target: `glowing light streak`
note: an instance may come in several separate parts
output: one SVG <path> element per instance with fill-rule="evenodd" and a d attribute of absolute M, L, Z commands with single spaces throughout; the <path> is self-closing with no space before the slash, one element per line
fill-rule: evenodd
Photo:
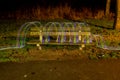
<path fill-rule="evenodd" d="M 41 41 L 39 42 L 46 43 L 50 42 L 51 38 L 50 40 L 50 32 L 54 31 L 55 28 L 55 32 L 59 32 L 61 33 L 57 34 L 56 42 L 61 43 L 62 45 L 62 43 L 67 41 L 67 38 L 66 33 L 67 35 L 69 31 L 69 40 L 68 40 L 70 44 L 74 43 L 78 44 L 77 43 L 82 41 L 83 42 L 85 43 L 83 44 L 88 44 L 93 42 L 94 39 L 95 41 L 96 46 L 103 49 L 112 50 L 120 50 L 120 46 L 115 47 L 113 46 L 108 46 L 106 42 L 105 44 L 104 37 L 103 39 L 102 35 L 96 35 L 92 34 L 88 35 L 84 36 L 86 35 L 80 36 L 78 34 L 80 32 L 87 32 L 85 31 L 89 32 L 91 30 L 87 27 L 86 26 L 87 24 L 86 23 L 74 22 L 65 22 L 61 23 L 57 22 L 48 22 L 45 26 L 44 24 L 44 28 L 43 26 L 39 21 L 36 21 L 32 22 L 28 22 L 22 25 L 19 30 L 18 33 L 18 34 L 17 38 L 16 43 L 17 41 L 16 46 L 6 47 L 0 48 L 0 50 L 13 49 L 13 48 L 16 49 L 25 47 L 27 35 L 31 27 L 35 27 L 38 32 L 39 32 L 39 36 L 41 36 L 39 39 Z M 41 33 L 44 32 L 47 34 L 42 36 L 41 35 Z M 72 31 L 73 33 L 75 35 L 72 35 Z M 82 39 L 80 38 L 83 37 Z M 78 33 L 76 33 L 77 31 Z"/>

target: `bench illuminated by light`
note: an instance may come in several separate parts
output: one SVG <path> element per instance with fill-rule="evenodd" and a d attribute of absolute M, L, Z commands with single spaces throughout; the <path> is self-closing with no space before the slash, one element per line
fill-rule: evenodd
<path fill-rule="evenodd" d="M 44 26 L 38 30 L 38 29 L 34 27 L 30 29 L 30 30 L 29 36 L 33 38 L 33 39 L 33 40 L 30 41 L 26 43 L 29 44 L 34 44 L 40 48 L 38 49 L 41 49 L 41 45 L 49 45 L 47 44 L 52 45 L 79 45 L 79 47 L 81 51 L 84 46 L 85 48 L 85 45 L 91 44 L 91 40 L 92 42 L 90 35 L 91 37 L 90 28 L 85 26 L 84 27 L 80 26 L 77 22 L 76 25 L 73 23 L 64 23 L 62 27 L 62 25 L 58 26 L 58 23 L 52 23 L 48 26 Z M 35 37 L 36 38 L 38 39 L 36 40 L 34 40 Z"/>

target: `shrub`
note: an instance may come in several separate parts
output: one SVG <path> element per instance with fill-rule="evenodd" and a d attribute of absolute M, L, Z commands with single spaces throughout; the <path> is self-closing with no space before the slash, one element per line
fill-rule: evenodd
<path fill-rule="evenodd" d="M 116 59 L 117 57 L 117 53 L 116 52 L 112 52 L 109 54 L 111 58 Z"/>

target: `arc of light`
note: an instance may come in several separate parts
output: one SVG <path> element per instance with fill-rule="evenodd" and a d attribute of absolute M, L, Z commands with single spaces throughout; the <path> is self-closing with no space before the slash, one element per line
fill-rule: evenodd
<path fill-rule="evenodd" d="M 61 26 L 62 25 L 58 22 L 57 23 L 56 21 L 54 26 L 56 26 L 55 29 L 56 27 L 56 32 L 60 32 Z M 59 42 L 59 38 L 60 34 L 57 34 L 57 37 L 56 42 Z M 57 27 L 57 25 L 58 25 L 58 26 Z"/>
<path fill-rule="evenodd" d="M 29 29 L 30 25 L 34 25 L 37 29 L 39 32 L 40 30 L 41 29 L 34 23 L 36 23 L 40 24 L 40 28 L 41 26 L 41 23 L 37 21 L 33 21 L 35 22 L 30 22 L 26 23 L 23 25 L 22 26 L 19 30 L 18 33 L 17 42 L 17 46 L 20 47 L 20 48 L 25 46 L 25 40 L 27 32 Z M 20 33 L 23 32 L 23 34 Z M 22 38 L 22 39 L 21 40 L 21 38 Z"/>
<path fill-rule="evenodd" d="M 63 26 L 66 27 L 67 31 L 68 29 L 69 35 L 69 42 L 71 42 L 71 38 L 70 27 L 68 24 L 69 23 L 63 23 Z M 64 29 L 65 29 L 65 28 L 64 27 Z"/>
<path fill-rule="evenodd" d="M 61 35 L 62 34 L 61 38 L 61 42 L 63 42 L 65 37 L 66 31 L 65 30 L 65 26 L 68 27 L 68 24 L 72 24 L 70 22 L 68 23 L 69 22 L 65 22 L 61 24 L 63 26 L 61 27 L 62 29 Z M 69 33 L 70 33 L 70 32 L 69 31 Z M 65 34 L 64 35 L 64 33 L 65 33 Z"/>

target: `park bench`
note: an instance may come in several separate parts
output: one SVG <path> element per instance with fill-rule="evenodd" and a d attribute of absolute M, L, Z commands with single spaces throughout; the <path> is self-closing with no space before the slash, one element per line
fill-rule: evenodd
<path fill-rule="evenodd" d="M 35 44 L 41 51 L 41 48 L 42 50 L 41 45 L 78 45 L 80 50 L 82 50 L 83 47 L 85 47 L 85 45 L 91 44 L 92 40 L 91 39 L 91 35 L 90 28 L 85 26 L 83 27 L 77 24 L 78 25 L 76 25 L 72 23 L 64 23 L 64 24 L 59 26 L 59 23 L 50 23 L 49 26 L 42 26 L 42 28 L 38 28 L 34 27 L 30 28 L 29 36 L 33 39 L 31 40 L 30 40 L 26 43 L 29 44 Z"/>

